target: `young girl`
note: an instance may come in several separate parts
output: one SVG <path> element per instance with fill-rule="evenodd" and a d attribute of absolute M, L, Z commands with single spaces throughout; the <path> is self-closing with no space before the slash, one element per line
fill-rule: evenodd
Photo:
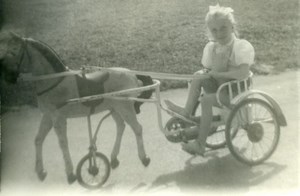
<path fill-rule="evenodd" d="M 222 7 L 217 5 L 215 6 L 210 6 L 209 11 L 206 16 L 205 21 L 208 28 L 209 37 L 211 40 L 205 47 L 203 51 L 202 62 L 203 66 L 209 69 L 209 72 L 200 74 L 200 71 L 195 73 L 198 77 L 192 81 L 186 103 L 184 107 L 179 106 L 168 100 L 164 101 L 169 109 L 186 117 L 190 117 L 194 108 L 198 101 L 200 95 L 201 87 L 203 87 L 205 91 L 204 95 L 201 99 L 201 107 L 202 113 L 199 136 L 195 141 L 183 145 L 183 150 L 192 154 L 198 154 L 203 156 L 205 151 L 205 144 L 208 133 L 211 128 L 212 118 L 212 107 L 218 105 L 216 97 L 216 91 L 220 85 L 231 80 L 238 79 L 242 79 L 247 77 L 249 73 L 249 67 L 254 61 L 254 47 L 247 41 L 236 37 L 236 32 L 235 27 L 236 23 L 233 14 L 233 10 L 229 7 Z M 220 92 L 220 98 L 223 104 L 229 104 L 230 102 L 227 92 Z"/>

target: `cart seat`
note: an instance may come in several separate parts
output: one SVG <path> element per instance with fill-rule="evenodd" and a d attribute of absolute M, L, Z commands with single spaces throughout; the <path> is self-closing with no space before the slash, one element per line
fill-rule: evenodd
<path fill-rule="evenodd" d="M 107 72 L 94 72 L 90 73 L 85 73 L 82 75 L 76 75 L 76 79 L 79 96 L 80 97 L 90 96 L 95 95 L 103 94 L 104 92 L 104 85 L 105 81 L 109 78 L 109 73 Z M 98 99 L 100 100 L 96 100 L 84 102 L 82 104 L 87 106 L 94 107 L 100 104 L 103 100 L 104 99 Z"/>
<path fill-rule="evenodd" d="M 227 91 L 231 102 L 236 96 L 240 95 L 240 94 L 250 90 L 253 86 L 253 80 L 252 82 L 253 73 L 249 71 L 249 75 L 245 78 L 240 80 L 233 80 L 225 83 L 219 86 L 219 87 L 216 94 L 218 103 L 221 107 L 225 106 L 220 100 L 220 92 L 225 90 L 226 91 Z M 231 106 L 227 106 L 225 107 L 229 107 Z"/>

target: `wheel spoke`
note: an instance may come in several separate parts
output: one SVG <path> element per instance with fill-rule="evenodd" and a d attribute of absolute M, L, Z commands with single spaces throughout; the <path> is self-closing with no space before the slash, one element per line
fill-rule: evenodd
<path fill-rule="evenodd" d="M 251 158 L 252 160 L 254 156 L 255 157 L 254 153 L 255 155 L 255 146 L 252 142 L 251 149 Z"/>
<path fill-rule="evenodd" d="M 261 143 L 260 141 L 259 145 L 263 152 L 265 151 L 263 145 L 262 141 Z"/>

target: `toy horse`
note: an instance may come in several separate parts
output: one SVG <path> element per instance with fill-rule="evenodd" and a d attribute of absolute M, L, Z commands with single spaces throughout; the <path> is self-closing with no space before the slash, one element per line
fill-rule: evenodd
<path fill-rule="evenodd" d="M 118 167 L 119 162 L 117 158 L 119 153 L 122 136 L 125 128 L 125 122 L 131 127 L 134 132 L 136 139 L 139 158 L 145 167 L 151 162 L 145 153 L 141 123 L 138 122 L 136 115 L 140 110 L 139 108 L 142 103 L 129 100 L 116 100 L 104 98 L 100 100 L 89 101 L 81 104 L 66 104 L 66 100 L 70 99 L 133 88 L 139 87 L 140 84 L 148 85 L 153 83 L 151 78 L 147 76 L 138 76 L 127 73 L 121 68 L 111 68 L 119 71 L 99 71 L 90 73 L 67 76 L 58 77 L 42 80 L 35 82 L 38 106 L 43 114 L 35 140 L 36 156 L 36 161 L 35 170 L 40 180 L 44 180 L 47 174 L 44 168 L 42 152 L 43 143 L 52 127 L 57 135 L 64 160 L 66 173 L 68 182 L 72 183 L 76 180 L 76 176 L 73 172 L 73 163 L 69 152 L 68 141 L 66 130 L 67 126 L 66 118 L 85 116 L 106 110 L 110 110 L 112 117 L 116 123 L 117 127 L 117 133 L 113 149 L 111 153 L 111 164 L 112 168 Z M 42 42 L 27 38 L 26 39 L 12 33 L 0 42 L 6 43 L 6 49 L 0 61 L 1 67 L 1 76 L 6 82 L 15 83 L 21 73 L 30 73 L 34 76 L 48 75 L 62 72 L 72 72 L 62 62 L 54 50 Z M 145 91 L 138 95 L 129 95 L 146 99 L 151 97 L 152 91 Z"/>

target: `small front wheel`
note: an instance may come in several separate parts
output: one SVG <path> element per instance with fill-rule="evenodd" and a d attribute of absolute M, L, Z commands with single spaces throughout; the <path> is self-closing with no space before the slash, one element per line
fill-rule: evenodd
<path fill-rule="evenodd" d="M 79 184 L 86 188 L 90 189 L 94 189 L 99 188 L 106 182 L 110 174 L 110 168 L 109 161 L 105 155 L 99 152 L 94 152 L 96 153 L 90 153 L 84 156 L 80 161 L 77 166 L 76 173 Z"/>

